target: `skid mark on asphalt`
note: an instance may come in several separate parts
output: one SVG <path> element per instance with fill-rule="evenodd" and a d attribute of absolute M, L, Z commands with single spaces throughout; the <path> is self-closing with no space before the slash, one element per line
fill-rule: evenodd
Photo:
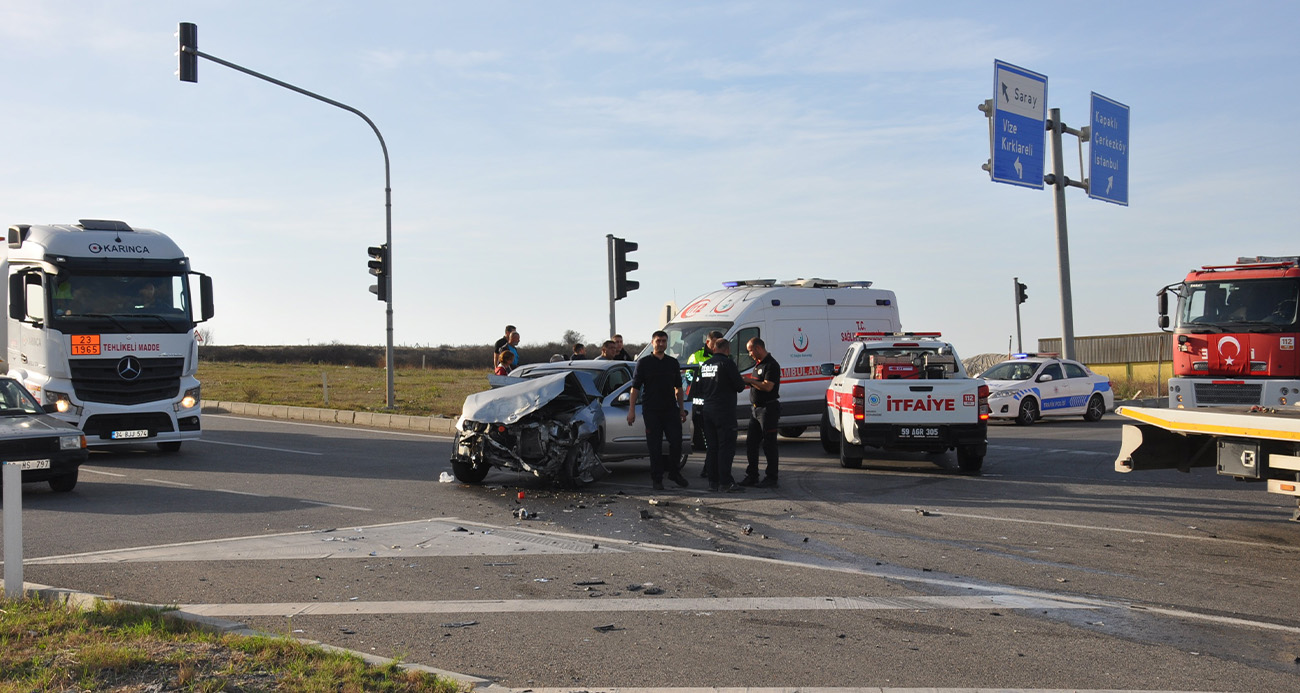
<path fill-rule="evenodd" d="M 190 614 L 215 617 L 410 614 L 460 614 L 564 612 L 685 612 L 707 613 L 723 611 L 845 611 L 896 610 L 1091 609 L 1096 607 L 1065 601 L 1006 594 L 990 594 L 977 596 L 860 597 L 624 598 L 596 600 L 588 599 L 448 600 L 442 601 L 311 602 L 246 604 L 184 604 L 179 607 Z"/>

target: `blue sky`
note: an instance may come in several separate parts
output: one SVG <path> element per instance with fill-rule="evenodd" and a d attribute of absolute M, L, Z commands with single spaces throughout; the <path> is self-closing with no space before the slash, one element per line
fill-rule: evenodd
<path fill-rule="evenodd" d="M 487 343 L 513 322 L 527 343 L 557 340 L 570 328 L 595 341 L 608 330 L 605 234 L 637 241 L 640 289 L 618 304 L 618 329 L 636 342 L 658 327 L 665 301 L 680 305 L 730 279 L 818 277 L 871 281 L 897 292 L 905 329 L 945 331 L 963 354 L 1004 350 L 1015 331 L 1012 276 L 1029 286 L 1022 314 L 1025 346 L 1062 332 L 1052 194 L 993 183 L 980 166 L 988 157 L 988 124 L 975 106 L 992 95 L 995 58 L 1048 75 L 1048 102 L 1072 128 L 1087 125 L 1089 93 L 1098 92 L 1132 107 L 1130 207 L 1119 207 L 1067 190 L 1076 336 L 1154 331 L 1154 293 L 1195 266 L 1230 262 L 1240 255 L 1299 253 L 1296 179 L 1300 9 L 1288 2 L 988 3 L 940 2 L 19 2 L 0 0 L 0 218 L 6 225 L 108 218 L 165 231 L 216 281 L 218 317 L 208 324 L 217 344 L 384 343 L 384 307 L 367 292 L 366 249 L 384 236 L 383 160 L 376 136 L 357 116 L 203 60 L 197 85 L 176 79 L 176 26 L 182 20 L 197 23 L 200 50 L 349 104 L 370 115 L 385 137 L 392 161 L 396 343 L 405 345 Z M 1080 178 L 1077 140 L 1066 136 L 1066 175 Z"/>

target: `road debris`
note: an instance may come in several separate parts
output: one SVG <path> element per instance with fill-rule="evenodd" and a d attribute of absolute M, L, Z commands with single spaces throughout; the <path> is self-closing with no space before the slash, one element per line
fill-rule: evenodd
<path fill-rule="evenodd" d="M 439 476 L 439 483 L 455 483 L 455 478 L 453 474 L 449 472 L 443 471 Z"/>
<path fill-rule="evenodd" d="M 460 628 L 478 625 L 479 622 L 470 620 L 472 621 L 453 622 L 440 624 L 442 628 Z"/>
<path fill-rule="evenodd" d="M 642 509 L 640 512 L 640 518 L 643 520 L 652 519 L 652 516 L 649 511 Z"/>
<path fill-rule="evenodd" d="M 624 630 L 620 628 L 613 624 L 606 624 L 608 625 L 597 626 L 593 628 L 595 630 L 599 632 L 610 632 Z"/>
<path fill-rule="evenodd" d="M 576 586 L 585 586 L 604 585 L 607 583 L 602 580 L 588 580 L 584 581 L 579 581 L 572 583 Z"/>
<path fill-rule="evenodd" d="M 752 534 L 753 530 L 752 525 L 745 524 L 747 525 L 742 526 L 741 530 L 742 534 L 747 536 Z"/>
<path fill-rule="evenodd" d="M 660 588 L 656 587 L 649 587 L 643 590 L 642 589 L 642 594 L 649 595 L 656 595 L 663 594 L 664 590 Z"/>

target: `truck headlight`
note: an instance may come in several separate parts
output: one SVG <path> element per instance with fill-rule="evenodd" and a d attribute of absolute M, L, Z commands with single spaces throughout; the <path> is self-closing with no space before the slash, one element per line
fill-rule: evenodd
<path fill-rule="evenodd" d="M 60 436 L 60 450 L 77 450 L 85 447 L 84 436 L 78 435 L 73 436 Z"/>
<path fill-rule="evenodd" d="M 191 409 L 198 405 L 201 399 L 200 394 L 201 386 L 187 390 L 181 400 L 174 406 L 174 411 L 179 412 L 184 409 Z"/>
<path fill-rule="evenodd" d="M 67 394 L 60 392 L 47 389 L 44 392 L 44 399 L 45 403 L 55 405 L 56 412 L 64 414 L 70 414 L 80 417 L 82 407 L 73 404 Z"/>

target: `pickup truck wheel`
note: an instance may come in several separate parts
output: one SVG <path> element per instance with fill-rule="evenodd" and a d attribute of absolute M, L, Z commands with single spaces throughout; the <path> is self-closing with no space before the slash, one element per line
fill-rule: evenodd
<path fill-rule="evenodd" d="M 488 473 L 490 466 L 485 464 L 478 468 L 468 461 L 452 460 L 451 463 L 454 475 L 460 482 L 474 484 L 481 483 Z"/>
<path fill-rule="evenodd" d="M 966 448 L 958 448 L 957 456 L 958 466 L 961 472 L 965 474 L 978 474 L 982 467 L 984 456 L 976 454 Z"/>
<path fill-rule="evenodd" d="M 1022 400 L 1018 414 L 1015 420 L 1016 424 L 1025 425 L 1032 425 L 1039 417 L 1037 401 L 1031 397 L 1027 397 Z"/>
<path fill-rule="evenodd" d="M 848 451 L 849 445 L 840 437 L 839 456 L 841 467 L 855 469 L 862 468 L 863 457 L 852 457 Z"/>
<path fill-rule="evenodd" d="M 789 426 L 779 428 L 780 435 L 789 438 L 797 438 L 805 432 L 807 428 L 806 426 Z"/>
<path fill-rule="evenodd" d="M 72 491 L 76 485 L 78 480 L 78 470 L 75 470 L 70 473 L 51 478 L 48 482 L 52 491 L 58 493 L 64 493 Z"/>
<path fill-rule="evenodd" d="M 824 412 L 819 427 L 819 438 L 824 451 L 829 454 L 837 454 L 839 451 L 839 432 L 833 428 L 830 422 L 828 413 Z"/>
<path fill-rule="evenodd" d="M 1087 408 L 1083 417 L 1085 421 L 1092 422 L 1100 421 L 1103 417 L 1106 411 L 1103 397 L 1098 394 L 1093 394 L 1088 403 Z"/>

